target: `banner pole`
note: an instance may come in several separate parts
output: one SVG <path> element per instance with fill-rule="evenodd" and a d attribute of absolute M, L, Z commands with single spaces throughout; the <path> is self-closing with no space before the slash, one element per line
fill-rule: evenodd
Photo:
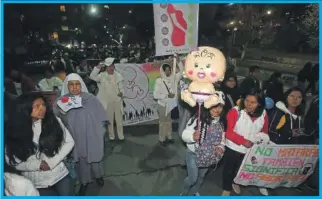
<path fill-rule="evenodd" d="M 173 72 L 172 70 L 173 74 L 173 87 L 171 88 L 176 88 L 176 73 L 177 63 L 176 54 L 174 54 L 173 65 Z M 177 95 L 177 89 L 174 89 L 174 94 Z"/>

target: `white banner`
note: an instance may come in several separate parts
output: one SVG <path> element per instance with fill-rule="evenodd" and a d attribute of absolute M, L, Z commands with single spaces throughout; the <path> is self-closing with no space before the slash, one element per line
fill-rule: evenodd
<path fill-rule="evenodd" d="M 199 8 L 199 4 L 153 4 L 154 16 L 155 34 L 156 56 L 172 55 L 175 53 L 181 54 L 181 53 L 189 53 L 192 49 L 197 47 L 198 43 L 198 26 Z"/>
<path fill-rule="evenodd" d="M 151 87 L 150 84 L 154 85 L 155 78 L 152 78 L 151 74 L 155 73 L 153 70 L 152 63 L 148 63 L 144 64 L 116 64 L 116 71 L 122 75 L 124 79 L 124 101 L 123 106 L 124 110 L 123 121 L 124 126 L 129 125 L 146 122 L 158 119 L 157 107 L 157 103 L 153 98 L 153 90 L 149 88 Z M 155 70 L 159 71 L 159 67 L 155 67 Z"/>
<path fill-rule="evenodd" d="M 235 183 L 246 186 L 254 186 L 270 188 L 285 187 L 296 187 L 304 182 L 313 172 L 319 156 L 319 146 L 315 145 L 272 145 L 264 146 L 256 145 L 247 152 L 237 175 L 234 180 Z"/>

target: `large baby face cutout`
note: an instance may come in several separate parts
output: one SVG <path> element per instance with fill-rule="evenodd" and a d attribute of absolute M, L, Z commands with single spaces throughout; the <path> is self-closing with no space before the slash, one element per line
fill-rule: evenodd
<path fill-rule="evenodd" d="M 198 47 L 197 50 L 193 51 L 187 56 L 185 64 L 185 75 L 193 81 L 203 83 L 214 83 L 223 79 L 225 74 L 226 68 L 226 60 L 222 52 L 215 48 L 211 47 Z"/>

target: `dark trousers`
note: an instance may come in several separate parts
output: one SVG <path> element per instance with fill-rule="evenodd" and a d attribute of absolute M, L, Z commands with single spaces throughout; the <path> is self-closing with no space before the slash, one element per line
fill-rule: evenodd
<path fill-rule="evenodd" d="M 38 189 L 40 196 L 70 196 L 74 195 L 73 192 L 73 182 L 70 176 L 68 175 L 54 185 L 50 187 L 46 188 L 42 188 Z"/>
<path fill-rule="evenodd" d="M 227 191 L 231 191 L 232 189 L 232 187 L 233 181 L 237 174 L 242 162 L 245 155 L 235 151 L 227 147 L 224 148 L 226 148 L 224 156 L 224 161 L 223 180 L 223 190 Z"/>

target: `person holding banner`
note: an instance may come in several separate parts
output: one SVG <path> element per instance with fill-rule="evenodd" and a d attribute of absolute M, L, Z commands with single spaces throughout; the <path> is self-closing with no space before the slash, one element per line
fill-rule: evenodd
<path fill-rule="evenodd" d="M 123 126 L 123 97 L 124 91 L 123 82 L 123 78 L 121 74 L 115 71 L 115 66 L 114 64 L 115 58 L 106 58 L 104 62 L 100 63 L 99 65 L 95 67 L 90 75 L 90 78 L 98 83 L 99 90 L 97 96 L 107 113 L 108 118 L 110 122 L 108 126 L 109 140 L 113 141 L 115 140 L 114 123 L 115 118 L 117 129 L 117 133 L 119 140 L 124 141 Z M 104 66 L 104 72 L 100 72 Z"/>
<path fill-rule="evenodd" d="M 179 69 L 178 73 L 174 74 L 175 69 L 168 64 L 163 64 L 160 68 L 160 77 L 156 79 L 153 95 L 156 100 L 158 105 L 159 123 L 159 143 L 163 146 L 165 146 L 166 142 L 173 143 L 174 141 L 172 137 L 172 126 L 171 111 L 171 107 L 173 108 L 177 106 L 177 99 L 176 101 L 177 95 L 177 87 L 181 78 L 183 74 L 183 66 L 182 62 L 178 62 Z M 178 56 L 174 58 L 178 60 Z"/>
<path fill-rule="evenodd" d="M 182 134 L 182 140 L 187 143 L 187 150 L 186 159 L 187 171 L 188 175 L 185 179 L 183 183 L 183 187 L 181 195 L 188 195 L 190 192 L 196 196 L 200 196 L 199 191 L 204 178 L 210 166 L 215 165 L 220 161 L 223 155 L 225 148 L 225 140 L 223 120 L 221 116 L 223 108 L 225 102 L 223 96 L 225 95 L 221 92 L 219 91 L 216 93 L 221 93 L 219 96 L 219 103 L 216 105 L 208 109 L 202 107 L 200 114 L 200 121 L 198 118 L 198 114 L 195 114 L 188 122 L 185 129 Z M 200 131 L 198 130 L 200 127 Z"/>
<path fill-rule="evenodd" d="M 236 194 L 240 194 L 241 192 L 239 185 L 233 183 L 233 181 L 237 173 L 246 153 L 257 141 L 257 136 L 260 135 L 264 140 L 269 140 L 268 134 L 268 118 L 267 114 L 265 110 L 265 103 L 263 99 L 259 93 L 254 89 L 250 89 L 243 97 L 239 106 L 236 106 L 229 111 L 227 115 L 226 142 L 225 161 L 224 165 L 223 178 L 223 196 L 229 196 L 232 188 Z M 260 188 L 260 193 L 264 195 L 268 195 L 268 191 L 264 188 Z"/>

